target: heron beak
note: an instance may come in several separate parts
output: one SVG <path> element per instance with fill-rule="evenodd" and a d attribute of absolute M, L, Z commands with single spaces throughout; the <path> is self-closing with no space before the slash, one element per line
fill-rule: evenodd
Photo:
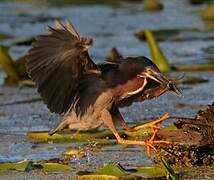
<path fill-rule="evenodd" d="M 137 76 L 144 78 L 149 78 L 161 84 L 162 85 L 166 85 L 168 88 L 168 90 L 174 92 L 176 95 L 181 96 L 182 96 L 181 90 L 179 88 L 163 75 L 159 72 L 157 72 L 151 69 L 148 70 Z"/>
<path fill-rule="evenodd" d="M 144 78 L 149 78 L 161 84 L 167 84 L 165 85 L 169 84 L 169 80 L 160 73 L 150 69 L 146 71 L 141 74 L 137 76 Z"/>
<path fill-rule="evenodd" d="M 169 91 L 171 91 L 175 94 L 180 97 L 183 95 L 180 89 L 174 84 L 173 83 L 169 83 L 169 85 L 168 83 Z"/>

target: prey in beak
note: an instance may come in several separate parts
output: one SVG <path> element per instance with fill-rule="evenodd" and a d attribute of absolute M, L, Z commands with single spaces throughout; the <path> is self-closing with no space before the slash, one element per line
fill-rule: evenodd
<path fill-rule="evenodd" d="M 153 80 L 161 85 L 161 86 L 166 87 L 166 91 L 171 91 L 175 94 L 180 97 L 182 96 L 182 92 L 181 91 L 173 82 L 173 81 L 165 77 L 158 69 L 154 68 L 148 67 L 145 71 L 138 75 L 138 77 L 142 77 L 140 78 L 148 79 L 146 78 Z"/>

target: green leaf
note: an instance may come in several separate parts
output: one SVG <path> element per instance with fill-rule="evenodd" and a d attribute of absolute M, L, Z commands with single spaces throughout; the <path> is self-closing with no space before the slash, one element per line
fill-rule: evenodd
<path fill-rule="evenodd" d="M 118 176 L 122 176 L 128 174 L 124 171 L 126 170 L 122 168 L 123 167 L 118 164 L 114 163 L 109 163 L 111 164 L 108 164 L 97 171 L 96 170 L 96 174 L 100 174 L 111 175 Z"/>
<path fill-rule="evenodd" d="M 165 159 L 165 158 L 162 157 L 160 158 L 163 165 L 163 167 L 164 167 L 168 177 L 169 177 L 169 180 L 171 178 L 173 180 L 179 180 L 179 178 L 178 174 L 175 173 L 173 169 L 168 163 Z"/>
<path fill-rule="evenodd" d="M 78 133 L 70 131 L 63 132 L 59 134 L 57 133 L 51 136 L 49 135 L 47 131 L 42 131 L 28 132 L 27 134 L 27 138 L 33 141 L 44 142 L 52 141 L 56 143 L 65 142 L 82 142 L 87 143 L 90 139 L 91 143 L 93 140 L 96 144 L 96 142 L 99 144 L 114 144 L 117 142 L 114 135 L 113 134 L 110 130 L 102 130 L 104 131 L 84 132 L 78 132 Z M 135 132 L 128 132 L 123 130 L 119 130 L 120 135 L 124 135 L 129 139 L 138 137 L 139 138 L 144 138 L 150 135 L 151 131 L 149 128 L 145 128 Z"/>
<path fill-rule="evenodd" d="M 166 174 L 163 168 L 159 166 L 155 166 L 151 167 L 141 167 L 137 168 L 137 174 L 141 174 L 143 176 L 141 177 L 148 178 L 158 178 L 165 177 L 165 173 Z"/>
<path fill-rule="evenodd" d="M 113 163 L 109 163 L 111 164 L 108 164 L 94 172 L 81 171 L 77 173 L 78 180 L 91 180 L 95 179 L 104 180 L 134 180 L 141 179 L 141 177 L 134 175 L 131 174 L 126 171 L 123 167 L 118 164 Z"/>
<path fill-rule="evenodd" d="M 14 66 L 13 60 L 11 58 L 8 52 L 9 48 L 5 46 L 1 45 L 0 46 L 0 64 L 5 72 L 7 76 L 6 82 L 4 83 L 9 84 L 14 84 L 18 83 L 19 77 L 17 72 Z"/>
<path fill-rule="evenodd" d="M 214 64 L 193 64 L 191 65 L 180 65 L 172 66 L 172 70 L 183 71 L 214 71 Z"/>
<path fill-rule="evenodd" d="M 35 164 L 34 162 L 30 161 L 29 161 L 24 171 L 27 172 L 29 172 L 33 170 L 39 170 L 43 169 L 43 166 L 40 164 Z"/>
<path fill-rule="evenodd" d="M 145 36 L 149 46 L 151 54 L 153 60 L 160 70 L 162 72 L 169 72 L 171 70 L 168 60 L 160 48 L 151 31 L 149 30 L 145 30 Z"/>
<path fill-rule="evenodd" d="M 71 171 L 71 167 L 70 165 L 66 165 L 57 163 L 39 162 L 34 162 L 25 160 L 23 161 L 18 162 L 4 163 L 0 163 L 0 173 L 8 172 L 9 171 L 13 170 L 24 171 L 28 172 L 32 170 L 41 170 L 45 172 L 66 172 Z"/>

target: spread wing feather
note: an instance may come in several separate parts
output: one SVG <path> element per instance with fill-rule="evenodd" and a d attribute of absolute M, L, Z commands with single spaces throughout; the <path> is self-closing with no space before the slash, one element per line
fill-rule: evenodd
<path fill-rule="evenodd" d="M 85 42 L 81 39 L 79 35 L 73 26 L 70 22 L 66 20 L 64 24 L 57 20 L 54 27 L 56 28 L 48 27 L 49 34 L 39 36 L 33 46 L 29 51 L 27 63 L 27 69 L 30 76 L 36 83 L 38 87 L 38 91 L 47 105 L 49 109 L 53 112 L 60 113 L 64 113 L 68 111 L 75 103 L 79 96 L 78 91 L 80 81 L 84 76 L 86 74 L 99 72 L 99 71 L 96 65 L 91 59 L 88 54 Z"/>

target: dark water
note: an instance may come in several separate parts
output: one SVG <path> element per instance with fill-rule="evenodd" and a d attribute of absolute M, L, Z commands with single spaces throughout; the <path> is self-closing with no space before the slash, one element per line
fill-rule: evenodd
<path fill-rule="evenodd" d="M 190 6 L 186 0 L 166 0 L 162 2 L 166 5 L 164 10 L 159 12 L 147 12 L 143 11 L 143 5 L 138 3 L 121 3 L 118 5 L 108 5 L 78 6 L 74 5 L 60 6 L 56 7 L 42 1 L 44 3 L 24 3 L 27 1 L 15 2 L 10 2 L 6 1 L 0 2 L 0 32 L 6 33 L 15 37 L 14 38 L 0 41 L 1 44 L 10 45 L 19 39 L 45 33 L 44 28 L 46 24 L 52 24 L 55 18 L 67 18 L 71 20 L 81 34 L 93 37 L 95 41 L 94 47 L 90 50 L 90 54 L 96 62 L 102 62 L 109 52 L 112 47 L 117 47 L 120 52 L 125 55 L 144 55 L 150 57 L 148 46 L 145 42 L 141 42 L 134 37 L 134 33 L 144 28 L 160 29 L 175 28 L 181 29 L 192 28 L 205 28 L 204 22 L 194 13 L 202 6 Z M 58 118 L 55 114 L 50 114 L 45 106 L 41 101 L 36 103 L 8 106 L 0 106 L 0 162 L 13 161 L 17 161 L 25 159 L 39 160 L 60 157 L 65 148 L 69 146 L 77 147 L 77 144 L 40 144 L 33 148 L 34 144 L 28 141 L 25 136 L 27 131 L 40 130 L 48 130 L 53 127 Z M 174 116 L 193 116 L 197 112 L 199 108 L 186 107 L 184 108 L 177 108 L 178 103 L 201 105 L 212 104 L 214 95 L 214 72 L 190 72 L 185 74 L 197 77 L 201 77 L 209 80 L 208 83 L 193 85 L 179 85 L 183 92 L 184 97 L 180 98 L 168 93 L 156 99 L 132 106 L 121 110 L 124 115 L 126 120 L 131 123 L 140 121 L 140 119 L 150 119 L 161 115 L 166 112 L 170 113 Z M 208 63 L 207 62 L 213 63 L 214 45 L 212 40 L 203 40 L 203 37 L 214 36 L 214 32 L 196 34 L 198 40 L 178 42 L 166 41 L 160 43 L 161 47 L 169 59 L 170 63 L 177 64 Z M 133 147 L 127 148 L 123 146 L 117 145 L 101 148 L 97 153 L 89 152 L 89 158 L 78 160 L 79 167 L 87 166 L 91 164 L 94 167 L 110 161 L 116 161 L 128 166 L 134 166 L 147 165 L 152 162 L 145 157 L 144 149 L 137 147 Z M 0 86 L 0 103 L 12 102 L 39 96 L 35 89 L 29 88 L 6 87 Z M 12 45 L 10 51 L 13 58 L 17 58 L 25 54 L 30 46 L 22 46 Z M 175 77 L 184 74 L 181 72 L 169 74 Z M 0 68 L 0 79 L 3 81 L 4 74 Z M 186 33 L 185 36 L 192 36 L 192 33 Z M 109 156 L 110 152 L 114 152 L 114 156 Z M 170 123 L 170 120 L 164 124 Z"/>

